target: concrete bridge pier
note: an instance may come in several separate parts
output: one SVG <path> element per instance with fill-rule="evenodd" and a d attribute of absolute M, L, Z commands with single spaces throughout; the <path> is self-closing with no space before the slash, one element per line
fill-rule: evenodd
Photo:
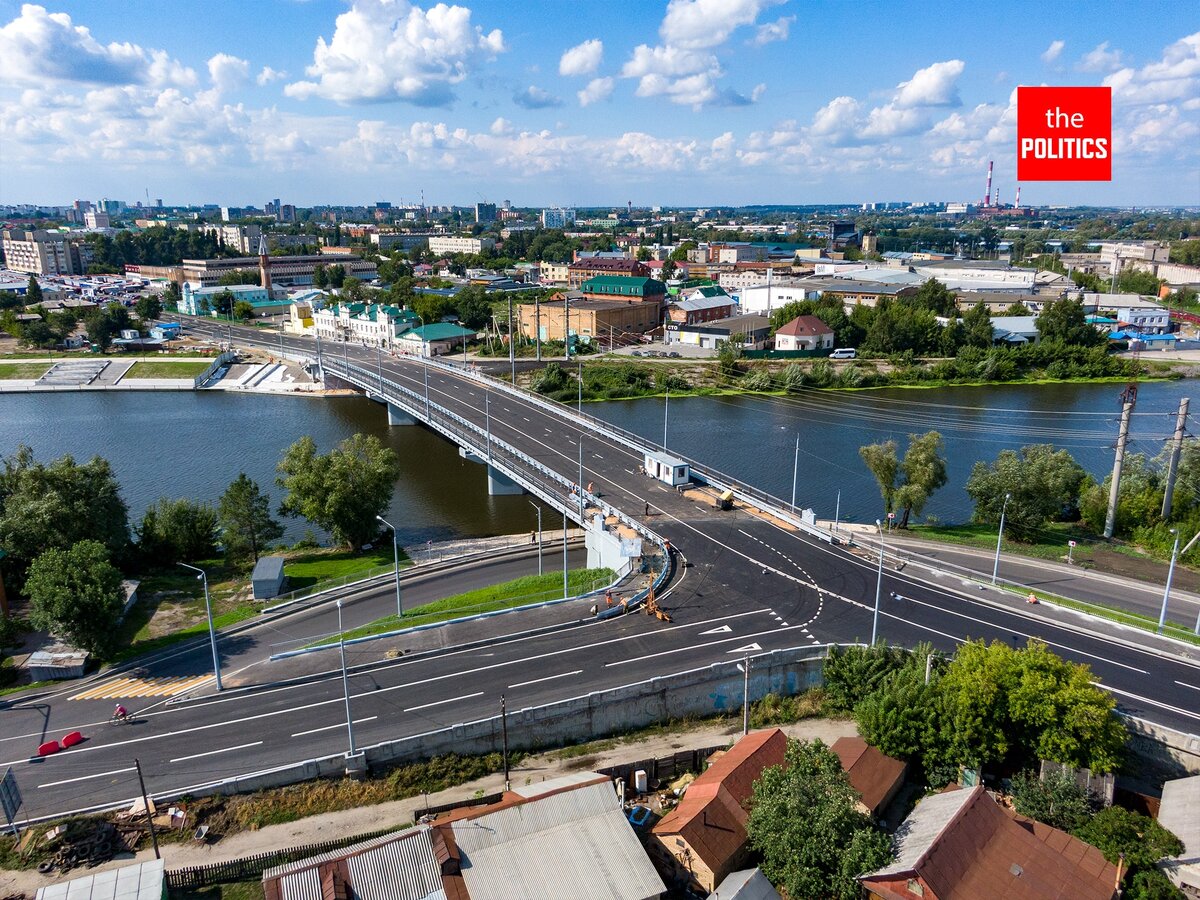
<path fill-rule="evenodd" d="M 387 406 L 389 426 L 409 426 L 421 424 L 417 419 L 400 408 L 388 402 Z"/>
<path fill-rule="evenodd" d="M 490 496 L 518 495 L 524 493 L 524 488 L 518 483 L 500 471 L 489 465 L 485 459 L 470 451 L 460 446 L 459 453 L 464 459 L 481 464 L 487 465 L 488 477 L 488 492 Z"/>

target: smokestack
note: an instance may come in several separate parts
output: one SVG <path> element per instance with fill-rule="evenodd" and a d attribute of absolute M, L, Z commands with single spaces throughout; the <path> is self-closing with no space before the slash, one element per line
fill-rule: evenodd
<path fill-rule="evenodd" d="M 1015 208 L 1020 210 L 1020 186 L 1018 185 L 1016 190 L 1015 203 Z"/>
<path fill-rule="evenodd" d="M 994 197 L 994 201 L 993 206 L 998 207 L 1000 206 L 1000 197 L 999 188 L 997 187 L 995 191 Z"/>
<path fill-rule="evenodd" d="M 988 207 L 991 196 L 992 190 L 993 166 L 993 161 L 989 161 L 985 194 L 983 202 L 983 206 Z"/>

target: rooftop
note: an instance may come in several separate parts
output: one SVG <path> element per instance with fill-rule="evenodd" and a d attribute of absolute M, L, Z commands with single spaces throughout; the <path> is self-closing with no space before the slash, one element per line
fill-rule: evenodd
<path fill-rule="evenodd" d="M 805 337 L 829 334 L 833 333 L 833 329 L 816 316 L 802 315 L 790 321 L 778 329 L 776 333 L 778 335 Z"/>
<path fill-rule="evenodd" d="M 830 749 L 838 756 L 852 786 L 860 795 L 862 804 L 875 815 L 893 792 L 898 782 L 902 780 L 906 771 L 906 764 L 900 760 L 888 756 L 859 737 L 846 736 L 836 740 Z"/>

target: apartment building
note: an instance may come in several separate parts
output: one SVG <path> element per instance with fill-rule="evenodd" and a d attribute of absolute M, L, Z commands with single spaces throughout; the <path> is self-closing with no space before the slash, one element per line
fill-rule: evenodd
<path fill-rule="evenodd" d="M 495 239 L 489 236 L 471 237 L 439 235 L 428 237 L 428 245 L 431 252 L 437 255 L 470 254 L 480 254 L 495 247 Z"/>
<path fill-rule="evenodd" d="M 91 245 L 64 233 L 40 230 L 32 231 L 13 231 L 5 231 L 0 245 L 4 254 L 5 266 L 13 271 L 36 275 L 74 275 L 85 274 L 93 258 Z"/>

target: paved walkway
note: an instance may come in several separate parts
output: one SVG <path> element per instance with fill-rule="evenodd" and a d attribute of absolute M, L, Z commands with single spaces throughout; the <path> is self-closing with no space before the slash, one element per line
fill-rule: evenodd
<path fill-rule="evenodd" d="M 224 862 L 276 849 L 323 842 L 411 824 L 413 810 L 427 803 L 432 806 L 468 799 L 478 794 L 492 794 L 503 789 L 503 775 L 498 773 L 433 794 L 305 818 L 299 821 L 243 832 L 205 847 L 188 844 L 163 844 L 162 854 L 168 869 Z M 734 740 L 741 729 L 735 725 L 708 726 L 626 743 L 591 754 L 561 760 L 554 751 L 530 757 L 509 773 L 512 786 L 554 778 L 568 772 L 592 770 L 641 759 L 663 757 L 682 750 L 712 746 Z M 74 871 L 65 876 L 45 876 L 33 871 L 0 870 L 0 897 L 23 891 L 32 897 L 38 888 L 88 874 L 102 872 L 153 858 L 153 850 L 146 848 L 136 855 L 114 860 L 90 870 Z M 857 734 L 853 720 L 813 719 L 782 727 L 790 736 L 807 740 L 818 738 L 830 745 L 841 736 Z"/>

